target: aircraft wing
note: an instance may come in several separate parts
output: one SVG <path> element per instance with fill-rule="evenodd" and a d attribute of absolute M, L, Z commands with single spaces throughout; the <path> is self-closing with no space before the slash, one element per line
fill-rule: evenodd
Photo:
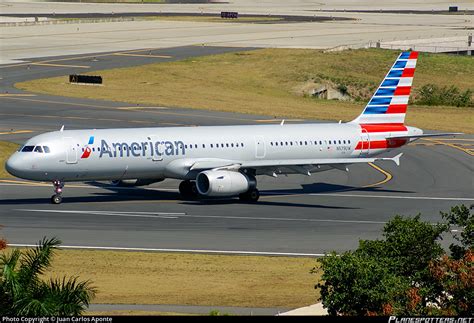
<path fill-rule="evenodd" d="M 223 160 L 200 160 L 195 162 L 191 165 L 190 170 L 226 169 L 231 169 L 252 168 L 256 169 L 261 168 L 291 166 L 324 165 L 346 165 L 360 163 L 370 163 L 378 161 L 391 161 L 399 165 L 402 152 L 393 158 L 380 157 L 370 158 L 343 158 L 299 159 L 277 160 L 263 160 L 245 161 Z"/>

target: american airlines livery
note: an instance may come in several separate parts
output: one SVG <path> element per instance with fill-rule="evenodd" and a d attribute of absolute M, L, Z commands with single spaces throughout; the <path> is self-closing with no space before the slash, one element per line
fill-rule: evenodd
<path fill-rule="evenodd" d="M 361 114 L 352 122 L 335 124 L 294 124 L 260 125 L 195 127 L 141 128 L 119 129 L 62 130 L 39 135 L 32 138 L 8 159 L 5 167 L 9 173 L 20 178 L 37 181 L 52 181 L 55 193 L 51 198 L 51 203 L 58 204 L 63 200 L 61 195 L 65 182 L 97 180 L 110 180 L 116 185 L 136 186 L 149 184 L 169 178 L 180 179 L 179 191 L 183 197 L 228 197 L 239 196 L 242 201 L 255 202 L 260 198 L 255 175 L 304 174 L 309 176 L 313 173 L 331 169 L 347 170 L 347 165 L 380 161 L 392 161 L 399 165 L 400 154 L 392 158 L 380 158 L 375 156 L 423 137 L 456 134 L 424 134 L 421 129 L 404 125 L 404 121 L 418 55 L 418 52 L 402 52 Z"/>

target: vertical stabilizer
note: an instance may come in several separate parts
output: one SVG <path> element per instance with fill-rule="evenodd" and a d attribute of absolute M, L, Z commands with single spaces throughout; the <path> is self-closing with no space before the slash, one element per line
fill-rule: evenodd
<path fill-rule="evenodd" d="M 361 114 L 351 122 L 362 124 L 404 124 L 405 116 L 417 61 L 418 52 L 402 52 L 399 56 L 370 100 Z"/>

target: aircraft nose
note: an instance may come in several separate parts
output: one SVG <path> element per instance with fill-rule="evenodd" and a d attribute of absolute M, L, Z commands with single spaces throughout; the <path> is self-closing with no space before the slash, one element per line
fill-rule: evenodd
<path fill-rule="evenodd" d="M 18 153 L 14 153 L 7 161 L 5 165 L 7 172 L 14 176 L 19 177 L 21 177 L 21 174 L 26 170 L 26 166 L 25 162 Z"/>

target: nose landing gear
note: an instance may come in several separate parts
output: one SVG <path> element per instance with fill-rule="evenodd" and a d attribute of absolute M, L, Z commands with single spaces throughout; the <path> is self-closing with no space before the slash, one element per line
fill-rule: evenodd
<path fill-rule="evenodd" d="M 64 183 L 58 180 L 54 180 L 56 181 L 53 181 L 54 190 L 55 194 L 51 197 L 51 203 L 54 204 L 60 204 L 62 201 L 62 195 L 61 197 L 63 186 L 64 188 Z"/>

